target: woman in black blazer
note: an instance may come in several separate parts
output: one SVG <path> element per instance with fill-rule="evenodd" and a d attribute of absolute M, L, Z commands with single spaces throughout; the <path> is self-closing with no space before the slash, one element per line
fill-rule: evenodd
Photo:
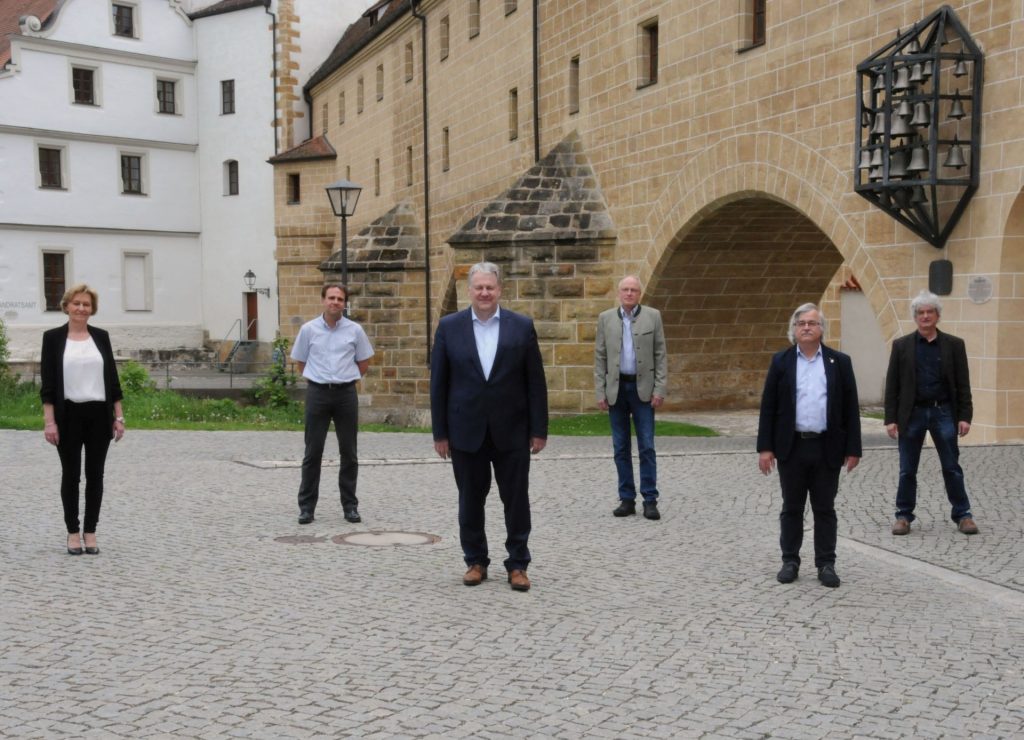
<path fill-rule="evenodd" d="M 98 293 L 86 284 L 76 284 L 65 293 L 61 302 L 62 309 L 68 316 L 67 324 L 44 332 L 41 356 L 41 399 L 43 405 L 46 441 L 57 447 L 62 467 L 61 495 L 67 532 L 67 553 L 79 556 L 83 551 L 88 554 L 99 554 L 95 533 L 102 500 L 105 459 L 111 439 L 120 440 L 125 432 L 122 404 L 122 394 L 108 332 L 89 326 L 87 321 L 98 311 Z M 79 489 L 83 446 L 85 451 L 85 506 L 84 523 L 79 534 Z"/>

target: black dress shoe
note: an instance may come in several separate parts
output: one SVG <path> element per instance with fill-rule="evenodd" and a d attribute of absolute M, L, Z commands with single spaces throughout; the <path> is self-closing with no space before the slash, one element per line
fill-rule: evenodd
<path fill-rule="evenodd" d="M 660 520 L 660 515 L 656 501 L 645 501 L 643 504 L 643 516 L 650 520 Z"/>
<path fill-rule="evenodd" d="M 831 588 L 836 588 L 840 586 L 840 579 L 837 574 L 833 565 L 827 564 L 818 569 L 818 580 L 825 586 Z"/>
<path fill-rule="evenodd" d="M 353 523 L 357 523 L 361 522 L 361 518 L 358 512 L 357 508 L 353 507 L 352 508 L 346 509 L 344 513 L 344 517 L 348 522 Z"/>
<path fill-rule="evenodd" d="M 795 563 L 791 562 L 785 562 L 777 575 L 777 580 L 781 583 L 791 583 L 797 579 L 799 566 Z"/>
<path fill-rule="evenodd" d="M 312 512 L 300 512 L 298 519 L 298 524 L 308 524 L 314 522 L 314 517 Z"/>
<path fill-rule="evenodd" d="M 620 517 L 630 516 L 635 514 L 635 502 L 630 500 L 620 500 L 619 506 L 613 511 L 613 516 Z"/>

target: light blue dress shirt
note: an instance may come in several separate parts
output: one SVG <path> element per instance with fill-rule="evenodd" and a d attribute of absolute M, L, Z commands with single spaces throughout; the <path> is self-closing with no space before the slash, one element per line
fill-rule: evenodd
<path fill-rule="evenodd" d="M 810 358 L 805 357 L 797 346 L 796 416 L 796 430 L 802 432 L 824 432 L 827 427 L 827 383 L 822 352 L 819 344 L 815 354 Z"/>
<path fill-rule="evenodd" d="M 624 374 L 631 375 L 636 375 L 636 357 L 632 334 L 632 325 L 638 305 L 631 311 L 620 309 L 622 317 L 623 328 L 622 329 L 622 346 L 620 356 L 620 362 L 619 371 Z"/>
<path fill-rule="evenodd" d="M 305 363 L 303 377 L 316 383 L 344 383 L 359 380 L 362 376 L 356 363 L 372 358 L 374 352 L 365 332 L 359 324 L 343 316 L 332 329 L 321 315 L 301 326 L 291 352 L 291 359 Z"/>
<path fill-rule="evenodd" d="M 492 317 L 485 321 L 481 321 L 471 309 L 473 320 L 473 328 L 478 354 L 485 379 L 488 379 L 492 370 L 498 344 L 500 323 L 500 305 Z"/>

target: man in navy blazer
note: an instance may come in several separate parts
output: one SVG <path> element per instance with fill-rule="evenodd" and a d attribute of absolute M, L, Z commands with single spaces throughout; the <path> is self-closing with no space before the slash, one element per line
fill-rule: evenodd
<path fill-rule="evenodd" d="M 798 578 L 805 503 L 809 495 L 814 518 L 815 563 L 820 581 L 827 587 L 838 587 L 841 581 L 835 571 L 837 523 L 834 505 L 841 467 L 851 472 L 857 465 L 862 454 L 858 395 L 850 357 L 821 344 L 826 319 L 814 303 L 799 306 L 791 317 L 788 337 L 795 345 L 773 356 L 766 380 L 761 404 L 757 442 L 760 471 L 768 476 L 777 460 L 783 501 L 780 517 L 780 541 L 783 565 L 777 576 L 779 583 L 790 583 Z"/>
<path fill-rule="evenodd" d="M 483 261 L 469 268 L 470 307 L 440 319 L 431 356 L 431 401 L 432 429 L 435 451 L 443 458 L 451 457 L 459 498 L 460 539 L 468 569 L 462 581 L 472 587 L 486 580 L 489 561 L 485 525 L 485 505 L 493 470 L 504 509 L 508 557 L 504 563 L 512 589 L 527 592 L 531 585 L 526 573 L 531 558 L 527 543 L 531 528 L 528 486 L 530 455 L 540 452 L 546 444 L 548 419 L 547 388 L 534 322 L 526 316 L 500 309 L 501 282 L 497 265 Z"/>

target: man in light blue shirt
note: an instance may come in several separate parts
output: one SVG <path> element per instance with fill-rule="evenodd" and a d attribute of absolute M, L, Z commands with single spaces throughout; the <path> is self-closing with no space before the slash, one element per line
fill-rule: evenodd
<path fill-rule="evenodd" d="M 318 499 L 323 451 L 330 422 L 334 421 L 339 448 L 339 490 L 345 520 L 355 523 L 361 522 L 356 491 L 358 468 L 357 443 L 358 419 L 358 399 L 355 384 L 366 373 L 373 350 L 365 332 L 360 325 L 343 316 L 347 300 L 347 287 L 336 284 L 326 284 L 321 291 L 324 310 L 321 315 L 301 326 L 290 354 L 307 383 L 305 410 L 305 446 L 300 487 L 298 492 L 299 524 L 311 524 Z"/>

